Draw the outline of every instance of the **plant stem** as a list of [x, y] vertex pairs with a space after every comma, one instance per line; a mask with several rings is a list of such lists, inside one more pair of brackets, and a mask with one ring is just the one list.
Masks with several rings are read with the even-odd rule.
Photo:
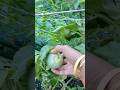
[[74, 79], [72, 78], [68, 80], [66, 84], [67, 85]]
[[53, 90], [54, 90], [57, 85], [58, 81], [57, 82], [52, 89]]
[[85, 11], [85, 9], [81, 9], [79, 10], [73, 10], [65, 11], [57, 12], [45, 13], [38, 13], [34, 15], [39, 16], [50, 15], [56, 14], [69, 13], [78, 12]]

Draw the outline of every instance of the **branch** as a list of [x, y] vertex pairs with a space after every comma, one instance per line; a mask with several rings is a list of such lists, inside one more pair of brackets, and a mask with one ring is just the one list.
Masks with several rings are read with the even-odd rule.
[[[70, 18], [66, 18], [64, 19], [52, 19], [53, 20], [61, 20], [64, 21], [62, 20], [74, 21], [85, 21], [85, 19], [76, 19]], [[52, 20], [50, 19], [48, 19], [48, 20]]]
[[79, 10], [75, 10], [65, 11], [57, 12], [45, 13], [40, 13], [34, 14], [37, 16], [42, 16], [47, 15], [60, 14], [65, 13], [78, 12], [85, 11], [85, 9], [81, 9]]

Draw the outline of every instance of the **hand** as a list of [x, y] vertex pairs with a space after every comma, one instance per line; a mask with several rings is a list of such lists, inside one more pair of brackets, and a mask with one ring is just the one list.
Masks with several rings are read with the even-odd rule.
[[54, 53], [58, 53], [58, 52], [62, 53], [65, 58], [64, 61], [63, 65], [59, 68], [51, 70], [53, 71], [53, 73], [60, 75], [73, 75], [73, 70], [75, 62], [81, 55], [81, 53], [74, 49], [66, 45], [58, 45], [50, 52]]
[[52, 72], [58, 75], [73, 75], [73, 70], [74, 66], [73, 65], [70, 61], [64, 60], [63, 65], [60, 67], [56, 69], [52, 69]]

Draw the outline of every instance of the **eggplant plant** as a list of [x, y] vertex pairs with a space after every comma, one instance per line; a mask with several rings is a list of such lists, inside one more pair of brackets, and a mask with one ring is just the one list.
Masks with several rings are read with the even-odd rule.
[[[72, 88], [82, 87], [82, 84], [80, 83], [76, 86], [71, 87], [68, 85], [71, 81], [75, 79], [74, 77], [71, 77], [70, 80], [64, 81], [68, 78], [65, 76], [59, 76], [54, 74], [51, 70], [52, 69], [57, 68], [61, 66], [63, 62], [63, 55], [59, 54], [61, 53], [53, 54], [50, 52], [56, 45], [61, 44], [65, 44], [69, 45], [75, 49], [80, 51], [81, 53], [85, 53], [85, 49], [84, 38], [85, 34], [83, 29], [81, 30], [79, 23], [75, 22], [71, 22], [67, 24], [63, 21], [62, 22], [66, 25], [60, 26], [57, 27], [59, 28], [54, 29], [50, 31], [48, 32], [43, 29], [44, 30], [40, 30], [42, 31], [36, 29], [37, 34], [36, 35], [36, 48], [37, 46], [35, 53], [36, 53], [35, 57], [36, 55], [35, 67], [36, 65], [36, 80], [39, 80], [41, 84], [41, 86], [38, 86], [43, 88], [43, 90], [48, 90], [48, 89], [52, 90], [56, 90], [57, 88], [64, 89], [68, 89], [70, 90]], [[50, 24], [57, 23], [52, 21], [51, 21]], [[68, 34], [65, 33], [66, 31], [70, 33]], [[39, 38], [44, 38], [46, 39], [41, 39]], [[38, 40], [37, 38], [38, 38], [40, 39]], [[41, 41], [44, 40], [46, 41]], [[37, 47], [40, 46], [39, 48]]]

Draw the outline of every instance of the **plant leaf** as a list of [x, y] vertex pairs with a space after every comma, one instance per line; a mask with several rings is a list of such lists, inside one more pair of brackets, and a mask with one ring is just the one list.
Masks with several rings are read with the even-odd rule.
[[50, 45], [46, 45], [42, 47], [40, 51], [40, 58], [42, 62], [46, 57], [49, 52], [49, 51], [54, 47]]

